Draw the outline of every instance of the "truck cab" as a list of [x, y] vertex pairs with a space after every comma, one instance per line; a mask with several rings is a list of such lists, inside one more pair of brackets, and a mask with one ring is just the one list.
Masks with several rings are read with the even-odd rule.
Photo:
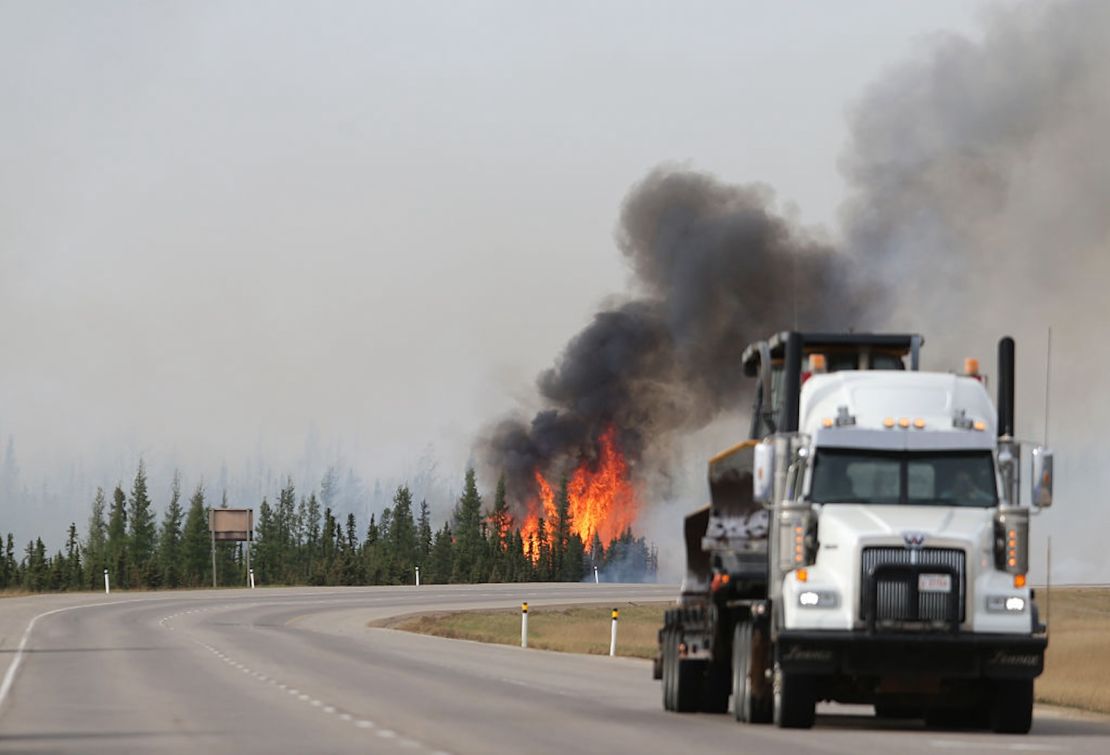
[[[687, 523], [687, 548], [699, 550], [701, 574], [691, 574], [666, 640], [678, 636], [672, 662], [672, 703], [684, 688], [720, 703], [721, 674], [730, 667], [732, 708], [738, 720], [804, 728], [813, 725], [815, 705], [820, 700], [873, 704], [880, 717], [925, 717], [929, 722], [984, 725], [1000, 732], [1027, 732], [1032, 722], [1033, 679], [1041, 672], [1047, 639], [1027, 580], [1029, 515], [1051, 505], [1052, 455], [1047, 449], [1033, 448], [1031, 496], [1023, 506], [1020, 493], [1021, 446], [1013, 437], [1013, 340], [1000, 341], [997, 411], [972, 359], [961, 374], [919, 372], [920, 335], [782, 333], [749, 347], [744, 353], [744, 372], [758, 379], [749, 440], [710, 461], [711, 505], [703, 512], [705, 536], [696, 544]], [[750, 524], [760, 511], [766, 518], [762, 538]]]

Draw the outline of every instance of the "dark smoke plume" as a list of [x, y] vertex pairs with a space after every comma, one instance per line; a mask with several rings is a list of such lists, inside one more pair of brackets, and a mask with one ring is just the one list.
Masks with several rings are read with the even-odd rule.
[[632, 189], [623, 207], [616, 240], [634, 275], [636, 295], [618, 306], [598, 312], [586, 328], [571, 339], [553, 368], [538, 376], [537, 387], [545, 408], [529, 420], [509, 418], [492, 429], [485, 444], [485, 459], [494, 470], [507, 472], [513, 496], [530, 494], [534, 470], [545, 471], [592, 456], [597, 436], [611, 425], [616, 428], [621, 449], [634, 465], [652, 451], [664, 451], [676, 433], [699, 429], [724, 410], [735, 407], [746, 387], [739, 371], [739, 357], [747, 344], [776, 330], [799, 326], [845, 327], [855, 325], [866, 287], [851, 281], [849, 261], [776, 212], [765, 187], [727, 185], [708, 175], [662, 166]]

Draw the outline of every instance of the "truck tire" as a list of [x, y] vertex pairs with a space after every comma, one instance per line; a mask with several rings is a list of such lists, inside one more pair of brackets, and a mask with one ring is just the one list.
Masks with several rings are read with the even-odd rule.
[[663, 706], [666, 711], [675, 711], [674, 701], [676, 646], [674, 631], [669, 629], [664, 631], [662, 643], [662, 686]]
[[752, 723], [770, 723], [773, 716], [773, 699], [763, 692], [766, 685], [760, 683], [765, 665], [759, 655], [763, 643], [755, 641], [761, 636], [762, 628], [753, 626], [750, 622], [742, 621], [736, 624], [733, 641], [733, 714], [737, 721]]
[[1033, 696], [1033, 680], [1003, 680], [995, 682], [990, 708], [990, 728], [997, 733], [1025, 734], [1029, 732], [1032, 722]]
[[776, 664], [774, 675], [774, 705], [773, 709], [774, 723], [781, 728], [810, 728], [814, 725], [816, 697], [814, 677], [807, 675], [783, 672]]
[[729, 668], [717, 663], [710, 663], [705, 670], [702, 682], [700, 710], [705, 713], [722, 714], [728, 711], [732, 679]]

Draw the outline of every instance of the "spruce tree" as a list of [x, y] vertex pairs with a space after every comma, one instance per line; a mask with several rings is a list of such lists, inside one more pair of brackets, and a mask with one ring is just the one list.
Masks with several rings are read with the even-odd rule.
[[279, 580], [277, 575], [278, 543], [278, 534], [272, 511], [267, 499], [263, 498], [258, 510], [258, 520], [255, 527], [255, 537], [252, 554], [253, 554], [252, 567], [255, 571], [257, 581], [265, 581], [271, 584], [276, 584]]
[[82, 587], [83, 579], [83, 574], [80, 549], [77, 530], [75, 523], [71, 523], [67, 535], [64, 568], [64, 589], [71, 590], [77, 590]]
[[140, 460], [130, 497], [128, 515], [129, 532], [128, 553], [129, 573], [128, 582], [135, 587], [155, 585], [158, 581], [154, 560], [157, 531], [147, 488], [147, 481], [144, 462]]
[[391, 562], [391, 579], [394, 583], [409, 584], [413, 581], [417, 555], [417, 531], [413, 518], [411, 493], [407, 486], [401, 485], [393, 498], [392, 517], [389, 535]]
[[127, 526], [126, 496], [121, 486], [117, 485], [113, 493], [113, 500], [108, 523], [107, 554], [108, 559], [107, 568], [109, 569], [111, 584], [121, 587], [125, 586], [124, 578], [127, 566], [128, 543]]
[[551, 573], [553, 578], [563, 580], [564, 564], [564, 558], [569, 544], [571, 523], [571, 515], [569, 506], [568, 479], [563, 475], [559, 491], [556, 497], [556, 516], [551, 541]]
[[95, 589], [101, 585], [103, 569], [108, 567], [107, 552], [107, 536], [108, 528], [105, 518], [106, 499], [102, 488], [97, 488], [89, 518], [87, 535], [84, 548], [87, 579], [86, 586]]
[[449, 523], [445, 522], [442, 528], [435, 535], [426, 578], [429, 583], [445, 583], [449, 581], [452, 575], [454, 560], [454, 539]]
[[274, 509], [274, 521], [276, 528], [276, 546], [275, 553], [277, 574], [274, 575], [276, 579], [285, 584], [291, 583], [296, 579], [292, 569], [294, 558], [295, 501], [295, 490], [293, 481], [290, 476], [280, 492], [277, 504]]
[[363, 569], [368, 584], [381, 584], [383, 580], [383, 562], [379, 528], [374, 514], [371, 515], [362, 549]]
[[433, 533], [430, 520], [430, 511], [426, 500], [422, 500], [420, 507], [420, 513], [417, 528], [417, 559], [420, 565], [426, 565], [430, 555], [433, 542]]
[[208, 513], [203, 486], [199, 483], [190, 499], [182, 536], [182, 567], [184, 584], [193, 587], [211, 584], [211, 538], [208, 522]]
[[181, 505], [181, 484], [180, 473], [175, 471], [171, 489], [170, 503], [164, 515], [159, 538], [158, 552], [160, 564], [162, 585], [172, 588], [178, 587], [182, 580], [182, 561], [181, 546], [184, 511]]
[[482, 501], [477, 489], [475, 471], [470, 467], [466, 472], [463, 492], [455, 509], [455, 561], [451, 581], [456, 582], [473, 582], [479, 578], [480, 561], [483, 542], [481, 531], [481, 513]]
[[536, 570], [536, 579], [540, 581], [549, 581], [553, 578], [552, 559], [552, 550], [546, 524], [544, 517], [539, 517], [537, 524], [537, 528], [535, 536], [535, 543], [534, 554]]
[[3, 555], [4, 570], [7, 576], [7, 586], [14, 586], [21, 581], [21, 576], [19, 573], [18, 563], [15, 557], [14, 535], [10, 531], [7, 535]]
[[321, 548], [321, 509], [315, 493], [311, 493], [304, 512], [302, 524], [305, 534], [304, 578], [310, 582], [314, 578], [316, 563], [320, 556]]
[[363, 580], [363, 573], [360, 546], [357, 534], [357, 527], [354, 513], [349, 513], [346, 522], [345, 534], [343, 550], [343, 585], [354, 585], [361, 584]]
[[585, 549], [580, 536], [576, 534], [571, 534], [568, 539], [568, 544], [564, 556], [559, 579], [568, 582], [581, 582], [585, 574]]

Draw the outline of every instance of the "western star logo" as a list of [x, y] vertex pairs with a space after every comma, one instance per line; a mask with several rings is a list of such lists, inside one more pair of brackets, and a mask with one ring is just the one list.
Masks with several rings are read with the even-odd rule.
[[926, 538], [926, 534], [922, 532], [912, 531], [908, 531], [903, 533], [904, 542], [906, 547], [915, 550], [921, 549], [924, 545]]

